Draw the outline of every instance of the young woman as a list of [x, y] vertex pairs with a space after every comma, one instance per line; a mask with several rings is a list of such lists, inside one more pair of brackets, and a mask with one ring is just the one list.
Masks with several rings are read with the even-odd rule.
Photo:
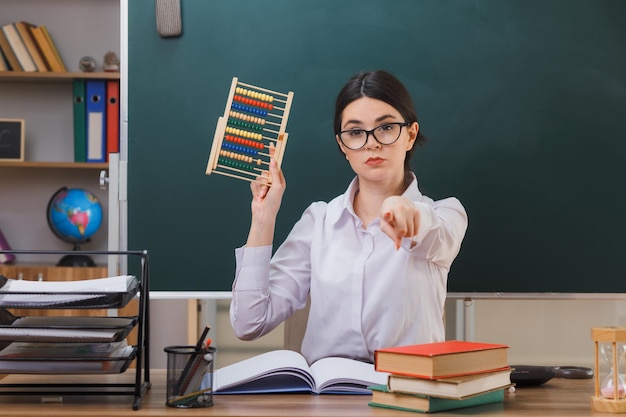
[[314, 202], [307, 208], [286, 239], [272, 257], [275, 222], [286, 186], [285, 177], [274, 161], [270, 163], [272, 186], [252, 182], [252, 220], [246, 246], [236, 249], [236, 270], [230, 314], [233, 328], [239, 339], [252, 340], [269, 332], [299, 309], [305, 307], [309, 294], [311, 302], [308, 323], [302, 345], [302, 353], [310, 364], [327, 356], [337, 356], [372, 362], [377, 348], [445, 340], [443, 316], [448, 271], [459, 251], [467, 226], [467, 214], [456, 197], [435, 201], [421, 194], [409, 164], [415, 145], [423, 140], [410, 95], [398, 79], [386, 71], [361, 72], [349, 80], [337, 97], [334, 124], [336, 142], [356, 175], [344, 193], [329, 202]]

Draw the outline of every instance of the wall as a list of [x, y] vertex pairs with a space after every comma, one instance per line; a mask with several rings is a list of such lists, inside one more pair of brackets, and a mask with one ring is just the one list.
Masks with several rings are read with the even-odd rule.
[[[212, 327], [209, 334], [218, 350], [216, 354], [216, 367], [222, 367], [263, 352], [282, 348], [283, 342], [283, 326], [281, 325], [271, 333], [255, 341], [240, 341], [234, 334], [230, 325], [228, 314], [230, 300], [213, 300], [207, 303], [214, 313], [207, 313], [214, 318], [206, 320], [207, 312], [198, 311], [198, 316], [189, 318], [188, 300], [156, 299], [151, 301], [151, 311], [150, 334], [151, 338], [150, 355], [151, 369], [165, 369], [167, 357], [164, 351], [165, 346], [194, 344], [198, 338], [201, 330], [207, 323]], [[198, 325], [196, 331], [191, 334], [188, 330], [188, 323], [196, 321]], [[198, 305], [206, 305], [200, 301]]]
[[[626, 300], [616, 301], [576, 300], [473, 300], [473, 329], [470, 340], [510, 344], [509, 363], [518, 365], [577, 366], [593, 367], [593, 344], [590, 337], [591, 328], [597, 326], [626, 326]], [[262, 352], [282, 348], [283, 326], [256, 341], [250, 342], [238, 340], [232, 331], [228, 316], [229, 300], [217, 300], [216, 304], [217, 314], [211, 333], [217, 347], [216, 366], [222, 367]], [[186, 320], [186, 301], [153, 301], [153, 305], [164, 307], [153, 313], [152, 368], [165, 368], [165, 356], [162, 348], [169, 344], [179, 344], [187, 337], [180, 323]], [[449, 301], [446, 308], [447, 326], [447, 339], [457, 338], [455, 324], [455, 301]]]
[[593, 366], [594, 353], [591, 338], [591, 328], [601, 326], [626, 326], [626, 300], [613, 301], [581, 300], [480, 300], [475, 302], [474, 319], [475, 323], [474, 340], [494, 341], [511, 344], [510, 358], [511, 364]]

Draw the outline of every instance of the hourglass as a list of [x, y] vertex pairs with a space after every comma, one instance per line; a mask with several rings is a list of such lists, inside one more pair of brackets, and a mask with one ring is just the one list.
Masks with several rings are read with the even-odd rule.
[[592, 406], [594, 410], [598, 411], [614, 413], [622, 413], [626, 412], [626, 366], [625, 362], [626, 352], [626, 328], [610, 327], [599, 327], [597, 328], [592, 328], [592, 339], [595, 343], [595, 369], [594, 378], [595, 394], [592, 398]]

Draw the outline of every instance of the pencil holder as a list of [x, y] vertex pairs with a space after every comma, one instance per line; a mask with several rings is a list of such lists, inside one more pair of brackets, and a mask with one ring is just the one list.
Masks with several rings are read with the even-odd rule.
[[216, 348], [210, 347], [201, 349], [195, 346], [170, 346], [163, 349], [167, 354], [167, 366], [166, 405], [171, 407], [186, 408], [209, 407], [213, 405], [213, 370]]

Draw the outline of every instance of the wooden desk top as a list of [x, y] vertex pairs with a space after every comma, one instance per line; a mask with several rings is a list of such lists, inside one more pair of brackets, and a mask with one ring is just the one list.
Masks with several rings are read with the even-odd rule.
[[[420, 414], [369, 407], [367, 403], [371, 397], [367, 395], [316, 395], [306, 394], [214, 395], [214, 407], [190, 409], [179, 409], [165, 406], [165, 373], [161, 370], [152, 370], [151, 375], [152, 387], [144, 396], [139, 410], [132, 411], [132, 396], [113, 395], [109, 396], [81, 395], [64, 396], [61, 403], [42, 403], [39, 395], [0, 395], [0, 405], [3, 415], [32, 417], [63, 416], [117, 417], [122, 416], [248, 416], [265, 417], [288, 416], [317, 416], [321, 417], [336, 416], [346, 417], [389, 416], [408, 416]], [[603, 415], [591, 410], [590, 399], [593, 393], [593, 379], [569, 380], [556, 378], [539, 387], [518, 387], [515, 393], [506, 393], [504, 403], [493, 404], [456, 410], [446, 413], [436, 413], [437, 416], [478, 415], [483, 416], [541, 416], [570, 417]], [[33, 382], [44, 382], [42, 376], [11, 375], [3, 379], [0, 383]], [[119, 382], [121, 378], [127, 378], [132, 382], [133, 372], [122, 375], [86, 376], [93, 382]], [[69, 377], [56, 377], [52, 379], [60, 381]], [[118, 379], [107, 381], [113, 377]], [[72, 381], [79, 377], [74, 376]]]

